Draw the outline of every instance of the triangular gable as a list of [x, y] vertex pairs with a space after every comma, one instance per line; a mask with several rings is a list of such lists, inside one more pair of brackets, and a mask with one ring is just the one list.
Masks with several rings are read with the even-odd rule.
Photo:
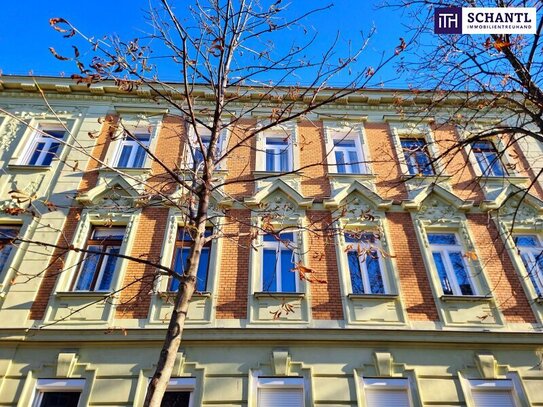
[[539, 214], [543, 213], [543, 201], [530, 193], [525, 189], [512, 184], [510, 184], [502, 190], [494, 200], [483, 201], [481, 204], [481, 209], [486, 210], [500, 209], [508, 200], [514, 197], [534, 208]]
[[451, 205], [457, 210], [466, 211], [473, 207], [473, 201], [469, 200], [463, 200], [451, 192], [435, 183], [433, 183], [419, 190], [414, 198], [407, 200], [403, 200], [402, 205], [403, 208], [409, 210], [419, 210], [426, 199], [433, 195], [437, 196], [447, 203]]
[[376, 193], [358, 181], [353, 181], [348, 187], [344, 188], [338, 192], [331, 198], [324, 201], [324, 206], [328, 208], [336, 208], [345, 203], [349, 196], [353, 194], [359, 194], [368, 201], [378, 210], [386, 210], [390, 208], [392, 204], [392, 200], [386, 200], [382, 198]]
[[291, 201], [301, 208], [309, 208], [313, 203], [313, 199], [304, 198], [301, 194], [281, 179], [276, 179], [269, 185], [265, 187], [258, 192], [252, 197], [243, 199], [245, 203], [251, 205], [259, 205], [263, 202], [269, 197], [273, 195], [276, 191], [280, 191], [286, 195]]
[[92, 205], [96, 205], [102, 197], [113, 192], [120, 197], [129, 198], [136, 200], [141, 196], [136, 189], [127, 181], [122, 176], [118, 175], [113, 178], [102, 183], [83, 194], [79, 195], [76, 199], [80, 204], [87, 206]]

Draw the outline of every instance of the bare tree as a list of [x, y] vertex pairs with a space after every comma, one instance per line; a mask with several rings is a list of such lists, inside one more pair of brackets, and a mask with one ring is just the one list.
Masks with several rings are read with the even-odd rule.
[[[149, 32], [128, 42], [116, 37], [96, 39], [81, 32], [64, 18], [51, 18], [52, 27], [79, 45], [82, 41], [91, 49], [92, 59], [86, 62], [76, 45], [72, 57], [65, 57], [51, 47], [52, 54], [58, 59], [75, 62], [79, 72], [71, 78], [90, 87], [103, 81], [113, 81], [118, 88], [129, 93], [144, 90], [158, 105], [167, 107], [187, 126], [176, 136], [186, 149], [184, 159], [177, 169], [167, 165], [122, 122], [105, 123], [109, 137], [125, 137], [136, 142], [160, 168], [160, 174], [153, 174], [154, 182], [146, 182], [146, 193], [138, 197], [138, 206], [168, 206], [178, 208], [184, 217], [184, 231], [193, 242], [182, 273], [159, 264], [158, 259], [121, 255], [127, 260], [156, 267], [157, 271], [152, 280], [138, 281], [151, 289], [158, 275], [166, 275], [180, 283], [173, 301], [174, 306], [155, 373], [149, 384], [145, 406], [159, 406], [169, 381], [181, 340], [190, 300], [196, 289], [197, 273], [203, 248], [211, 240], [235, 238], [219, 226], [219, 218], [247, 226], [246, 240], [250, 246], [258, 234], [272, 235], [281, 245], [300, 250], [280, 233], [294, 229], [291, 225], [281, 223], [284, 208], [270, 207], [250, 208], [263, 219], [257, 228], [248, 220], [233, 216], [226, 210], [219, 211], [211, 207], [213, 195], [227, 185], [247, 179], [222, 179], [217, 173], [225, 161], [244, 149], [262, 150], [254, 141], [261, 132], [280, 129], [287, 123], [307, 117], [311, 113], [373, 85], [377, 74], [410, 44], [402, 38], [395, 49], [384, 53], [376, 66], [363, 66], [361, 57], [373, 34], [373, 30], [344, 47], [339, 33], [324, 49], [315, 31], [304, 27], [303, 21], [312, 14], [328, 10], [330, 6], [293, 15], [281, 1], [233, 0], [198, 0], [178, 10], [167, 0], [161, 0], [148, 12]], [[32, 250], [55, 249], [54, 257], [59, 258], [74, 250], [93, 257], [106, 254], [92, 249], [71, 246], [69, 237], [65, 236], [56, 244], [12, 237], [8, 232], [3, 241], [29, 246]], [[29, 213], [38, 218], [43, 210], [55, 210], [54, 204], [14, 189], [11, 194], [16, 206], [7, 209], [13, 214]], [[298, 174], [312, 166], [326, 166], [321, 161], [257, 176], [254, 180], [263, 180], [289, 174]], [[370, 244], [379, 238], [380, 231], [374, 230], [371, 236], [365, 234], [357, 239], [365, 243], [358, 251], [360, 256], [372, 255], [378, 249]], [[126, 177], [131, 175], [92, 156], [70, 136], [64, 143], [83, 152], [101, 166]], [[277, 40], [285, 30], [300, 32], [301, 43], [284, 48]], [[326, 236], [336, 232], [331, 219], [319, 226], [312, 224], [304, 227], [312, 234]], [[160, 69], [164, 64], [175, 67], [180, 74], [177, 82], [161, 81]], [[318, 283], [323, 281], [301, 262], [294, 267], [301, 279]], [[54, 115], [54, 110], [43, 91], [43, 101]], [[286, 305], [277, 311], [277, 315], [293, 311]], [[338, 48], [347, 49], [345, 55], [339, 55]], [[280, 161], [285, 151], [275, 153]], [[285, 132], [284, 139], [289, 142], [290, 134]], [[205, 228], [214, 225], [211, 234]], [[339, 80], [346, 84], [337, 88]], [[224, 138], [225, 133], [229, 134], [228, 143]]]

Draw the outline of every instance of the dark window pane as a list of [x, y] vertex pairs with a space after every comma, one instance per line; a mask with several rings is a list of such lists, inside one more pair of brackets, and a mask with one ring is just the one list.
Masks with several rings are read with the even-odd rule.
[[60, 143], [52, 143], [49, 148], [49, 149], [46, 154], [41, 165], [47, 166], [50, 165], [54, 157], [56, 157], [56, 154], [60, 146]]
[[210, 254], [210, 250], [208, 247], [204, 247], [201, 252], [200, 260], [198, 269], [197, 273], [197, 277], [196, 290], [202, 292], [206, 291], [208, 274]]
[[448, 295], [452, 295], [453, 293], [452, 287], [449, 280], [448, 276], [447, 276], [445, 267], [441, 253], [437, 252], [432, 253], [435, 264], [440, 280], [444, 294]]
[[46, 143], [40, 142], [42, 143], [37, 143], [36, 148], [33, 153], [28, 163], [30, 165], [42, 165], [38, 163], [38, 159], [40, 156], [42, 151], [43, 151], [45, 144]]
[[[175, 272], [182, 275], [184, 273], [190, 249], [191, 248], [185, 247], [183, 248], [177, 248], [175, 252], [174, 269]], [[169, 291], [177, 291], [179, 287], [180, 282], [176, 279], [172, 279], [170, 284]]]
[[461, 252], [453, 252], [448, 254], [453, 267], [462, 295], [474, 295], [473, 291], [465, 265]]
[[277, 291], [276, 276], [276, 265], [277, 259], [276, 254], [278, 253], [274, 250], [266, 250], [266, 248], [263, 252], [263, 291], [270, 291], [274, 292]]
[[79, 402], [80, 394], [79, 392], [44, 392], [40, 405], [40, 407], [77, 407]]
[[295, 266], [293, 262], [293, 255], [292, 251], [282, 248], [281, 253], [281, 276], [282, 292], [296, 292], [296, 274], [292, 270]]
[[384, 294], [385, 292], [380, 267], [378, 256], [378, 252], [373, 251], [367, 254], [365, 259], [371, 293], [376, 294]]
[[143, 165], [145, 159], [146, 153], [146, 152], [143, 147], [139, 146], [137, 148], [136, 155], [134, 159], [133, 168], [141, 168]]
[[43, 130], [44, 133], [48, 134], [48, 135], [58, 139], [63, 139], [65, 134], [65, 131], [63, 130]]
[[191, 392], [186, 392], [178, 391], [180, 392], [168, 391], [164, 395], [161, 403], [161, 407], [189, 407], [190, 396]]
[[360, 165], [359, 161], [360, 161], [356, 152], [354, 151], [349, 151], [349, 163], [351, 167], [351, 173], [357, 174], [361, 173], [360, 169]]
[[354, 148], [356, 147], [355, 141], [350, 139], [345, 139], [343, 140], [334, 140], [334, 142], [333, 142], [335, 146], [345, 147], [349, 147]]
[[275, 161], [274, 150], [272, 149], [267, 149], [266, 152], [266, 171], [275, 171]]
[[336, 163], [337, 167], [337, 172], [340, 173], [346, 173], [346, 168], [345, 164], [344, 153], [341, 151], [336, 151], [335, 154]]
[[349, 251], [347, 254], [350, 274], [351, 280], [352, 290], [354, 294], [363, 294], [364, 292], [362, 276], [359, 259], [358, 254], [354, 251]]
[[456, 239], [454, 234], [441, 234], [429, 233], [428, 236], [428, 240], [430, 244], [452, 245], [456, 245]]
[[126, 168], [128, 166], [128, 162], [133, 146], [131, 145], [124, 145], [121, 152], [121, 155], [118, 162], [117, 166], [122, 168]]
[[[91, 289], [93, 279], [95, 275], [98, 271], [98, 266], [100, 258], [100, 254], [87, 253], [82, 265], [78, 280], [75, 289], [77, 291], [81, 290], [85, 291]], [[88, 250], [98, 253], [103, 250], [103, 246], [88, 246]]]
[[112, 255], [105, 256], [104, 260], [105, 264], [101, 281], [98, 289], [101, 291], [106, 291], [110, 289], [113, 276], [115, 269], [115, 267], [118, 257], [114, 256], [119, 253], [120, 249], [119, 247], [112, 247], [108, 252]]
[[517, 246], [526, 247], [535, 247], [539, 246], [536, 236], [530, 235], [520, 235], [515, 237], [515, 243]]

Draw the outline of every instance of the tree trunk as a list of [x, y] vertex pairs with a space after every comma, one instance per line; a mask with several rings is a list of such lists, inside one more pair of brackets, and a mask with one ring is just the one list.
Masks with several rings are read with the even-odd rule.
[[209, 189], [204, 189], [198, 205], [198, 211], [196, 219], [197, 231], [192, 249], [187, 262], [188, 266], [184, 275], [186, 276], [181, 282], [175, 300], [174, 307], [156, 369], [152, 378], [149, 383], [145, 400], [144, 407], [160, 407], [163, 397], [168, 385], [181, 341], [182, 335], [190, 301], [195, 289], [197, 272], [200, 259], [201, 251], [203, 246], [209, 199]]

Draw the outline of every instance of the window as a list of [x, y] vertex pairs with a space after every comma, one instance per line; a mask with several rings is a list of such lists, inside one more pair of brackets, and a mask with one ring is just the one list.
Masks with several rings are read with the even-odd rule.
[[378, 245], [378, 240], [375, 234], [371, 232], [353, 233], [355, 232], [346, 232], [344, 236], [347, 247], [346, 250], [349, 268], [352, 291], [355, 294], [383, 294], [386, 292], [382, 272], [383, 268], [382, 259], [382, 254]]
[[462, 247], [458, 242], [457, 236], [453, 233], [428, 233], [428, 239], [435, 267], [436, 267], [443, 291], [444, 295], [474, 295], [475, 291], [470, 278], [469, 272], [462, 253]]
[[387, 407], [391, 406], [398, 407], [410, 407], [412, 404], [410, 400], [409, 387], [409, 383], [408, 379], [394, 379], [366, 378], [363, 381], [364, 391], [366, 402], [366, 407]]
[[42, 379], [38, 380], [35, 398], [32, 407], [78, 407], [81, 393], [85, 384], [85, 380], [79, 379]]
[[114, 255], [119, 254], [125, 231], [125, 227], [95, 227], [92, 232], [90, 237], [87, 242], [86, 248], [89, 252], [85, 254], [76, 279], [75, 279], [73, 291], [106, 291], [110, 290], [118, 257]]
[[543, 245], [538, 235], [516, 235], [514, 240], [529, 277], [539, 298], [543, 296]]
[[211, 136], [209, 136], [201, 135], [200, 139], [204, 149], [202, 152], [202, 150], [199, 144], [200, 143], [195, 142], [194, 149], [194, 161], [197, 167], [198, 166], [205, 160], [205, 157], [209, 148], [210, 143], [211, 139]]
[[402, 138], [400, 141], [405, 160], [410, 175], [434, 175], [435, 173], [431, 161], [426, 142], [424, 139], [410, 138]]
[[291, 145], [289, 142], [288, 137], [283, 138], [279, 137], [265, 137], [266, 171], [273, 172], [287, 172], [292, 170], [291, 161], [292, 161], [291, 154]]
[[195, 378], [171, 378], [161, 403], [161, 407], [193, 407], [193, 391], [195, 387]]
[[488, 176], [503, 176], [507, 174], [504, 168], [498, 153], [494, 145], [491, 141], [485, 140], [487, 141], [480, 141], [472, 143], [472, 151], [477, 161], [482, 174]]
[[115, 167], [124, 168], [141, 168], [144, 166], [146, 155], [146, 148], [148, 149], [150, 141], [150, 134], [146, 133], [137, 133], [133, 135], [126, 135], [120, 144], [118, 158]]
[[362, 173], [362, 169], [364, 166], [361, 159], [362, 156], [360, 147], [354, 138], [342, 138], [333, 140], [334, 148], [334, 156], [336, 164], [337, 173], [354, 174], [358, 174]]
[[518, 405], [515, 395], [513, 391], [514, 386], [511, 380], [469, 380], [474, 407], [517, 407]]
[[65, 129], [49, 128], [40, 126], [38, 131], [35, 132], [27, 149], [22, 161], [22, 164], [33, 166], [50, 166], [53, 158], [56, 157], [61, 143], [65, 135]]
[[303, 378], [271, 378], [259, 377], [257, 387], [257, 407], [304, 407], [304, 393]]
[[13, 239], [16, 238], [19, 232], [20, 228], [19, 226], [0, 225], [0, 272], [4, 271], [7, 267], [7, 264], [11, 253], [14, 247], [12, 243]]
[[[190, 251], [193, 244], [193, 238], [188, 230], [184, 228], [179, 228], [175, 245], [173, 268], [176, 273], [180, 274], [184, 273]], [[202, 249], [197, 274], [196, 291], [202, 292], [206, 292], [209, 267], [211, 246], [212, 242], [208, 241]], [[172, 278], [169, 285], [169, 291], [177, 291], [180, 283], [178, 279]], [[212, 228], [206, 228], [205, 237], [211, 236], [212, 232]]]
[[295, 246], [294, 233], [281, 233], [280, 235], [272, 234], [264, 234], [263, 239], [262, 272], [262, 292], [298, 292], [298, 282], [297, 275], [293, 269], [296, 267], [294, 250]]

